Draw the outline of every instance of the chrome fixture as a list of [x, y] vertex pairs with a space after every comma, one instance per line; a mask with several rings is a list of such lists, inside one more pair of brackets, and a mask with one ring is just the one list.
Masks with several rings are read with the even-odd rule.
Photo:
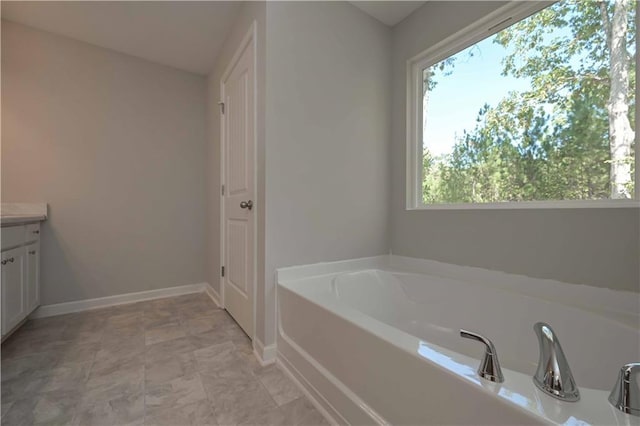
[[252, 200], [247, 200], [249, 201], [242, 201], [240, 204], [240, 208], [244, 209], [248, 209], [251, 210], [253, 206], [253, 204]]
[[503, 383], [504, 379], [499, 363], [495, 347], [489, 339], [479, 334], [461, 329], [460, 334], [461, 337], [476, 340], [485, 344], [485, 353], [483, 358], [477, 371], [480, 377], [492, 382]]
[[539, 322], [534, 325], [534, 330], [537, 335], [539, 343], [539, 360], [537, 370], [533, 378], [534, 384], [545, 393], [561, 400], [570, 402], [574, 402], [580, 400], [580, 394], [557, 336], [548, 324]]
[[623, 366], [619, 373], [618, 379], [609, 397], [609, 402], [617, 409], [625, 413], [636, 416], [640, 416], [640, 363], [631, 363]]

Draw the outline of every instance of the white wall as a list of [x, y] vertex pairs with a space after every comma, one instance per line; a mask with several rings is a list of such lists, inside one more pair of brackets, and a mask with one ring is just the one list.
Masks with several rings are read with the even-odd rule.
[[258, 337], [266, 344], [274, 343], [275, 335], [275, 301], [274, 272], [277, 267], [383, 254], [388, 252], [389, 161], [388, 156], [390, 129], [390, 29], [346, 2], [267, 2], [266, 180], [266, 260], [264, 284], [258, 291], [258, 318], [264, 318], [264, 327], [258, 330]]
[[42, 304], [49, 304], [195, 283], [205, 281], [205, 79], [199, 76], [9, 22], [2, 21], [2, 202], [48, 202], [51, 216], [44, 224], [42, 235]]
[[431, 259], [462, 265], [476, 266], [542, 278], [551, 278], [563, 281], [633, 291], [640, 291], [640, 208], [584, 209], [405, 211], [405, 143], [406, 61], [410, 58], [504, 4], [500, 2], [482, 1], [463, 2], [428, 2], [407, 19], [395, 27], [393, 33], [393, 92], [391, 156], [391, 247], [394, 254]]

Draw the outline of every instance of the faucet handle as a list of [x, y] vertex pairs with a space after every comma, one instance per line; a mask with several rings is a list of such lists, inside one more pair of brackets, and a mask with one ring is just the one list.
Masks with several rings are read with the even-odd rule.
[[617, 381], [609, 397], [609, 402], [617, 409], [625, 413], [636, 416], [640, 416], [640, 363], [631, 363], [623, 366], [620, 371]]
[[477, 371], [480, 377], [490, 381], [500, 383], [504, 382], [504, 378], [499, 363], [495, 347], [489, 339], [477, 333], [461, 329], [460, 330], [460, 335], [461, 337], [479, 341], [485, 344], [485, 353], [483, 358]]

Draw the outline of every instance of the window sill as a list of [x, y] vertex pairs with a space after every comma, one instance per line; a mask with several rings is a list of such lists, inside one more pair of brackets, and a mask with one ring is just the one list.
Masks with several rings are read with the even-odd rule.
[[640, 208], [640, 200], [568, 200], [566, 201], [537, 201], [515, 202], [489, 203], [461, 203], [439, 204], [422, 204], [416, 207], [407, 207], [406, 211], [427, 210], [506, 210], [533, 209], [556, 209], [607, 208]]

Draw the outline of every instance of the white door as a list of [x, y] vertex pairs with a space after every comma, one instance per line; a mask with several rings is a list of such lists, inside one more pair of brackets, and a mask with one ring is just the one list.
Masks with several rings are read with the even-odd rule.
[[221, 83], [221, 89], [223, 106], [222, 125], [223, 173], [223, 263], [224, 267], [223, 286], [223, 302], [225, 307], [249, 337], [253, 337], [253, 326], [254, 318], [253, 305], [255, 274], [254, 260], [255, 254], [255, 150], [255, 82], [254, 47], [253, 38], [246, 39], [232, 61]]
[[26, 314], [31, 313], [39, 304], [39, 260], [40, 252], [38, 243], [27, 245], [26, 248]]
[[3, 252], [1, 258], [2, 309], [2, 334], [4, 335], [17, 325], [26, 316], [26, 304], [24, 287], [25, 283], [24, 247], [14, 249]]

